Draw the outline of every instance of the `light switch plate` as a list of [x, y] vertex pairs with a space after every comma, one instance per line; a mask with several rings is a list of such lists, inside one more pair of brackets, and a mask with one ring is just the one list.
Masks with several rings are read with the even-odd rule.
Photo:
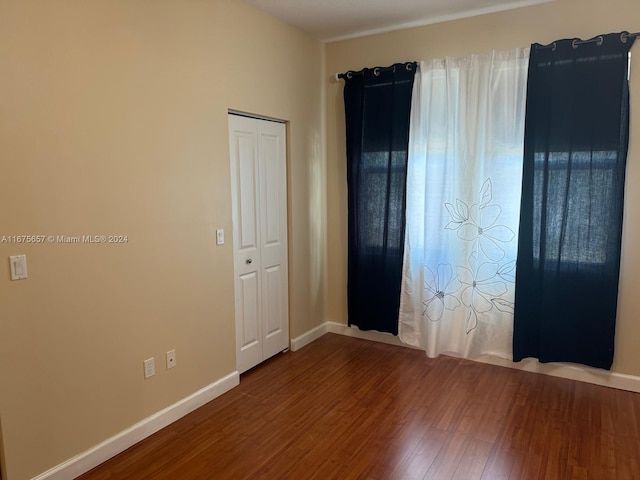
[[9, 257], [10, 261], [11, 276], [11, 280], [19, 280], [27, 278], [27, 270], [26, 255], [18, 255]]
[[224, 243], [224, 230], [222, 229], [217, 229], [216, 232], [216, 241], [217, 245], [223, 245]]

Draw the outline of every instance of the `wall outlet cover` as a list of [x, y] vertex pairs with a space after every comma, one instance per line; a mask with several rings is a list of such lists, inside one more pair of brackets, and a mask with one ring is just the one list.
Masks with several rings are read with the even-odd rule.
[[175, 367], [176, 365], [176, 353], [175, 349], [167, 352], [166, 353], [166, 366], [167, 370]]
[[145, 379], [147, 379], [155, 375], [155, 362], [153, 357], [150, 358], [144, 361], [144, 375]]

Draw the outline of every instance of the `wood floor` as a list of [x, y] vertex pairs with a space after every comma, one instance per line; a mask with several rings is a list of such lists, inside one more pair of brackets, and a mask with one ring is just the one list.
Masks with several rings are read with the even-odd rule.
[[241, 385], [79, 478], [83, 480], [296, 479], [426, 479], [497, 480], [640, 479], [640, 394], [442, 356], [431, 360], [419, 351], [329, 334], [297, 352], [281, 354], [242, 376]]

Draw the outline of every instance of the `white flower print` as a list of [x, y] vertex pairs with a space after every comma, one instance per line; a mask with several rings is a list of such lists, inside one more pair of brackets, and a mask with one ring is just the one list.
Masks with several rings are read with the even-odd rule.
[[477, 203], [470, 205], [459, 198], [453, 203], [444, 202], [444, 207], [448, 213], [449, 221], [443, 229], [456, 231], [457, 237], [466, 243], [471, 253], [467, 259], [465, 266], [457, 265], [457, 275], [453, 273], [454, 267], [449, 264], [440, 264], [434, 269], [424, 266], [424, 283], [425, 295], [423, 316], [434, 322], [441, 320], [447, 309], [451, 311], [462, 305], [466, 306], [466, 333], [469, 334], [476, 329], [480, 320], [488, 320], [489, 316], [500, 312], [513, 314], [514, 300], [509, 288], [515, 281], [515, 260], [508, 260], [505, 248], [506, 244], [513, 241], [516, 235], [512, 229], [500, 223], [502, 209], [500, 205], [493, 203], [492, 179], [488, 178], [483, 183]]
[[494, 306], [492, 299], [499, 297], [508, 291], [506, 284], [499, 279], [498, 272], [499, 266], [497, 263], [487, 262], [480, 265], [475, 272], [465, 267], [458, 266], [458, 274], [460, 281], [463, 285], [461, 296], [462, 303], [469, 308], [469, 312], [467, 320], [467, 334], [477, 326], [478, 315], [490, 311]]
[[460, 282], [457, 276], [453, 276], [453, 269], [451, 265], [447, 264], [439, 264], [435, 273], [428, 267], [425, 266], [424, 275], [424, 287], [427, 294], [427, 299], [422, 303], [426, 306], [423, 314], [432, 321], [439, 321], [445, 309], [452, 310], [460, 306], [460, 302], [454, 295], [460, 288]]
[[[469, 212], [464, 221], [457, 221], [462, 217], [458, 214], [455, 218], [451, 208], [445, 205], [453, 220], [444, 228], [456, 229], [459, 238], [466, 241], [478, 241], [479, 248], [489, 260], [498, 262], [504, 259], [506, 254], [500, 243], [507, 243], [515, 239], [515, 234], [510, 228], [497, 223], [503, 209], [498, 205], [488, 203], [493, 199], [491, 179], [487, 179], [484, 183], [480, 195], [480, 201], [469, 208], [462, 208], [458, 205], [458, 211]], [[458, 204], [465, 203], [458, 199]]]

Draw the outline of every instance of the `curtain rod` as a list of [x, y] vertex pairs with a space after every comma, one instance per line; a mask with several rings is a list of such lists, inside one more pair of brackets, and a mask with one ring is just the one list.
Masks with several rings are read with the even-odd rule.
[[[336, 81], [339, 81], [341, 79], [351, 79], [355, 75], [363, 75], [366, 68], [358, 71], [349, 71], [342, 73], [336, 73], [335, 76]], [[375, 67], [373, 70], [374, 75], [379, 76], [381, 72], [391, 71], [395, 71], [396, 64], [388, 67]], [[404, 63], [405, 68], [409, 71], [411, 71], [413, 67], [417, 67], [417, 62], [408, 62]]]
[[[604, 42], [603, 34], [597, 36], [587, 40], [582, 40], [575, 38], [572, 42], [573, 48], [577, 48], [579, 45], [597, 42], [598, 47]], [[364, 69], [357, 71], [349, 71], [342, 73], [336, 73], [335, 76], [336, 81], [343, 79], [350, 79], [355, 75], [362, 75], [366, 69]], [[626, 43], [627, 39], [631, 37], [636, 37], [640, 36], [640, 32], [630, 33], [623, 31], [620, 35], [620, 40], [624, 43]], [[375, 75], [377, 76], [382, 72], [395, 70], [395, 65], [388, 67], [375, 67], [373, 70]], [[551, 48], [555, 50], [557, 46], [555, 41], [547, 45], [538, 46], [537, 48]], [[411, 70], [412, 67], [417, 66], [417, 62], [408, 62], [404, 64], [407, 70]]]
[[[572, 48], [577, 48], [580, 44], [597, 43], [597, 46], [601, 46], [604, 41], [603, 35], [599, 35], [587, 40], [582, 40], [575, 38], [572, 42]], [[624, 43], [626, 43], [627, 39], [631, 37], [636, 37], [640, 36], [640, 32], [633, 33], [629, 33], [625, 31], [620, 34], [620, 40]], [[554, 51], [557, 47], [557, 43], [555, 41], [547, 45], [538, 46], [535, 48], [542, 49], [550, 48]]]

